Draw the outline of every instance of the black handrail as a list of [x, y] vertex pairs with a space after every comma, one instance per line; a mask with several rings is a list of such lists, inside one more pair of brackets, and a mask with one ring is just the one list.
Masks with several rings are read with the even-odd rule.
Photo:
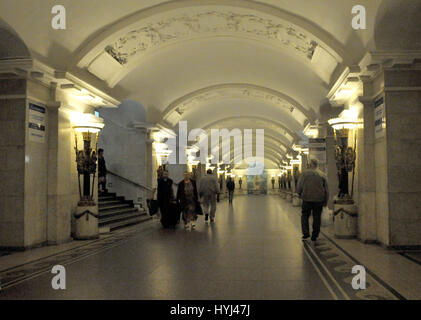
[[120, 175], [115, 173], [108, 170], [107, 169], [107, 174], [110, 174], [117, 177], [122, 180], [129, 183], [141, 188], [142, 188], [149, 191], [153, 191], [153, 189], [142, 185], [124, 177], [120, 176]]

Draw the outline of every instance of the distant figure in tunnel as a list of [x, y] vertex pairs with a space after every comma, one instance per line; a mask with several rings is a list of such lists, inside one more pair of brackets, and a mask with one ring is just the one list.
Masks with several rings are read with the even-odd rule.
[[220, 191], [220, 187], [216, 177], [213, 176], [211, 169], [208, 169], [206, 175], [200, 179], [199, 188], [199, 193], [201, 201], [205, 215], [205, 221], [208, 221], [210, 215], [210, 221], [214, 223], [216, 208], [216, 199], [217, 195]]
[[106, 192], [106, 178], [107, 170], [104, 157], [104, 151], [101, 147], [98, 151], [98, 191], [100, 194]]
[[232, 204], [235, 187], [235, 184], [232, 178], [230, 177], [228, 177], [228, 182], [227, 180], [226, 186], [228, 190], [229, 198], [229, 203]]
[[168, 228], [175, 227], [178, 221], [178, 216], [176, 212], [171, 212], [170, 208], [171, 208], [170, 204], [175, 201], [173, 189], [173, 181], [168, 177], [169, 175], [167, 170], [162, 171], [162, 178], [158, 179], [157, 190], [157, 198], [161, 214], [161, 222], [164, 228]]
[[196, 182], [190, 178], [190, 172], [184, 172], [184, 179], [178, 184], [177, 195], [177, 200], [179, 204], [182, 214], [185, 229], [191, 228], [192, 231], [195, 227], [195, 222], [197, 219], [198, 206], [199, 204], [197, 191]]
[[301, 239], [305, 240], [310, 236], [309, 229], [309, 218], [312, 213], [313, 216], [313, 227], [311, 239], [312, 241], [316, 241], [320, 233], [321, 217], [322, 210], [327, 204], [329, 197], [329, 193], [328, 184], [325, 176], [318, 168], [318, 161], [315, 159], [311, 159], [309, 169], [302, 173], [298, 181], [297, 192], [303, 201], [302, 206], [302, 213], [301, 222], [303, 235]]

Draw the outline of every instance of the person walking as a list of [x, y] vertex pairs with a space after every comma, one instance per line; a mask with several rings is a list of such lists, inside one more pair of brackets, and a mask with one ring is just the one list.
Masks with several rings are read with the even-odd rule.
[[173, 180], [169, 178], [168, 170], [164, 170], [162, 173], [162, 177], [158, 179], [157, 188], [157, 199], [159, 206], [161, 214], [161, 223], [164, 228], [174, 228], [177, 223], [179, 218], [176, 212], [172, 212], [170, 209], [172, 207], [169, 205], [175, 201], [173, 189]]
[[301, 174], [298, 181], [297, 188], [297, 193], [303, 201], [302, 204], [302, 210], [301, 223], [303, 235], [301, 239], [305, 240], [310, 237], [309, 226], [309, 219], [310, 215], [313, 215], [313, 223], [311, 239], [314, 243], [316, 241], [320, 233], [321, 215], [323, 209], [327, 204], [329, 197], [329, 190], [327, 181], [325, 175], [318, 168], [318, 161], [315, 159], [311, 159], [309, 169]]
[[220, 187], [217, 178], [212, 175], [212, 170], [208, 169], [206, 175], [200, 179], [199, 188], [199, 193], [201, 200], [203, 211], [205, 214], [205, 221], [207, 222], [210, 215], [210, 221], [214, 223], [216, 208], [216, 196], [220, 191]]
[[195, 227], [195, 221], [197, 220], [198, 204], [198, 196], [197, 191], [196, 182], [190, 178], [190, 172], [184, 172], [184, 179], [179, 182], [177, 192], [177, 201], [179, 204], [182, 214], [185, 229], [191, 228], [192, 231]]
[[104, 151], [101, 147], [98, 151], [98, 190], [99, 194], [105, 193], [107, 191], [106, 186], [106, 178], [107, 170], [105, 161], [104, 156]]
[[229, 203], [232, 204], [235, 187], [235, 184], [232, 178], [230, 177], [228, 177], [228, 182], [227, 180], [226, 186], [228, 190], [229, 199]]

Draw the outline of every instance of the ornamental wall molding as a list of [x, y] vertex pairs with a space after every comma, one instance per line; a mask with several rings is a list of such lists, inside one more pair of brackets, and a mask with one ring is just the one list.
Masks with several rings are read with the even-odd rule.
[[285, 141], [292, 146], [292, 144], [298, 142], [300, 139], [299, 135], [288, 128], [283, 124], [275, 120], [257, 116], [250, 117], [242, 116], [238, 116], [236, 117], [229, 117], [215, 121], [203, 127], [205, 131], [207, 130], [221, 128], [229, 128], [230, 126], [227, 126], [227, 122], [232, 122], [234, 125], [231, 127], [236, 128], [241, 128], [268, 129], [277, 133], [285, 138]]
[[[277, 140], [275, 140], [271, 139], [266, 136], [264, 138], [264, 143], [265, 143], [264, 147], [270, 149], [277, 152], [278, 153], [282, 156], [282, 157], [287, 155], [289, 149]], [[246, 145], [243, 141], [243, 147], [248, 146], [252, 147], [253, 149], [251, 150], [254, 150], [255, 145], [254, 140], [252, 144], [248, 144]], [[231, 151], [235, 149], [235, 148], [234, 144], [231, 144], [230, 149]], [[222, 150], [222, 146], [219, 146], [220, 150]]]
[[51, 89], [51, 100], [55, 100], [56, 96], [56, 90], [61, 90], [70, 97], [75, 98], [86, 104], [97, 108], [102, 107], [117, 107], [121, 102], [99, 89], [98, 89], [69, 72], [55, 69], [43, 63], [36, 59], [8, 59], [0, 61], [0, 77], [12, 77], [23, 78], [27, 80], [36, 82], [47, 88]]
[[327, 96], [330, 102], [334, 105], [343, 105], [352, 94], [344, 95], [343, 92], [355, 92], [362, 88], [363, 83], [371, 81], [381, 74], [384, 70], [393, 69], [421, 69], [421, 50], [382, 51], [378, 50], [379, 51], [368, 51], [360, 61], [358, 65], [354, 65], [346, 68], [345, 69], [332, 87]]
[[291, 26], [281, 23], [274, 22], [272, 19], [264, 18], [254, 14], [240, 14], [232, 11], [210, 10], [189, 14], [184, 13], [165, 19], [161, 19], [147, 23], [143, 26], [137, 28], [126, 33], [104, 49], [108, 53], [121, 65], [125, 65], [135, 56], [141, 54], [155, 47], [189, 38], [193, 38], [199, 36], [229, 34], [237, 34], [249, 37], [256, 37], [271, 42], [276, 45], [283, 45], [294, 49], [301, 55], [310, 60], [318, 43], [311, 37]]
[[247, 0], [181, 0], [170, 1], [144, 9], [120, 20], [111, 25], [95, 37], [85, 41], [76, 53], [74, 62], [78, 68], [85, 68], [97, 77], [106, 82], [112, 88], [127, 74], [141, 63], [146, 54], [151, 54], [159, 49], [181, 41], [214, 37], [232, 37], [262, 42], [274, 48], [278, 48], [283, 51], [290, 51], [292, 55], [301, 57], [326, 83], [330, 83], [330, 78], [338, 65], [349, 60], [343, 45], [323, 29], [311, 22], [301, 17], [271, 5]]
[[163, 112], [163, 119], [173, 125], [180, 121], [185, 112], [211, 101], [229, 99], [250, 99], [273, 105], [278, 108], [288, 113], [296, 121], [303, 125], [305, 121], [313, 121], [316, 117], [315, 113], [312, 109], [308, 110], [302, 106], [299, 102], [287, 95], [275, 90], [269, 88], [251, 84], [233, 83], [229, 84], [221, 84], [203, 88], [188, 94], [172, 102]]
[[[275, 146], [279, 147], [279, 150], [286, 154], [294, 152], [294, 151], [290, 145], [289, 142], [287, 143], [279, 138], [272, 134], [269, 134], [269, 130], [265, 129], [265, 136], [264, 134], [265, 144], [267, 140], [268, 141], [272, 141], [270, 142]], [[210, 135], [210, 129], [208, 129], [208, 135]]]
[[[279, 159], [283, 158], [286, 154], [287, 153], [282, 152], [282, 150], [275, 145], [269, 144], [266, 143], [266, 140], [264, 148], [265, 152], [268, 150], [271, 151], [279, 157]], [[253, 145], [247, 145], [243, 144], [243, 151], [246, 146], [251, 147], [253, 151], [256, 150], [252, 147], [254, 147], [254, 143]], [[230, 147], [230, 152], [234, 152], [235, 148], [233, 144]], [[220, 145], [220, 154], [224, 155], [224, 153], [222, 153], [222, 148]]]

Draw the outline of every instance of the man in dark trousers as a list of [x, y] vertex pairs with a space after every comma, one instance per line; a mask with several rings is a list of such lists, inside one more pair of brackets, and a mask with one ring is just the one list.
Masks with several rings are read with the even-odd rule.
[[164, 170], [162, 173], [162, 178], [158, 179], [157, 192], [157, 199], [159, 206], [161, 214], [161, 222], [164, 228], [168, 228], [175, 227], [179, 219], [177, 212], [171, 212], [171, 208], [170, 203], [175, 201], [173, 190], [173, 180], [168, 177], [168, 171]]
[[310, 164], [310, 168], [306, 171], [302, 173], [298, 181], [297, 192], [303, 201], [302, 206], [302, 215], [301, 219], [302, 231], [303, 235], [301, 239], [305, 240], [310, 237], [309, 226], [309, 218], [312, 213], [313, 216], [313, 227], [311, 239], [314, 243], [316, 241], [320, 231], [321, 219], [321, 214], [323, 209], [327, 204], [329, 197], [329, 193], [328, 184], [325, 175], [318, 168], [318, 161], [315, 159], [311, 159]]
[[98, 151], [98, 192], [100, 193], [104, 193], [107, 191], [106, 188], [106, 178], [107, 170], [104, 157], [104, 150], [100, 148]]
[[228, 177], [228, 182], [227, 180], [226, 186], [228, 190], [229, 198], [229, 203], [232, 204], [234, 191], [235, 187], [235, 184], [231, 177]]

